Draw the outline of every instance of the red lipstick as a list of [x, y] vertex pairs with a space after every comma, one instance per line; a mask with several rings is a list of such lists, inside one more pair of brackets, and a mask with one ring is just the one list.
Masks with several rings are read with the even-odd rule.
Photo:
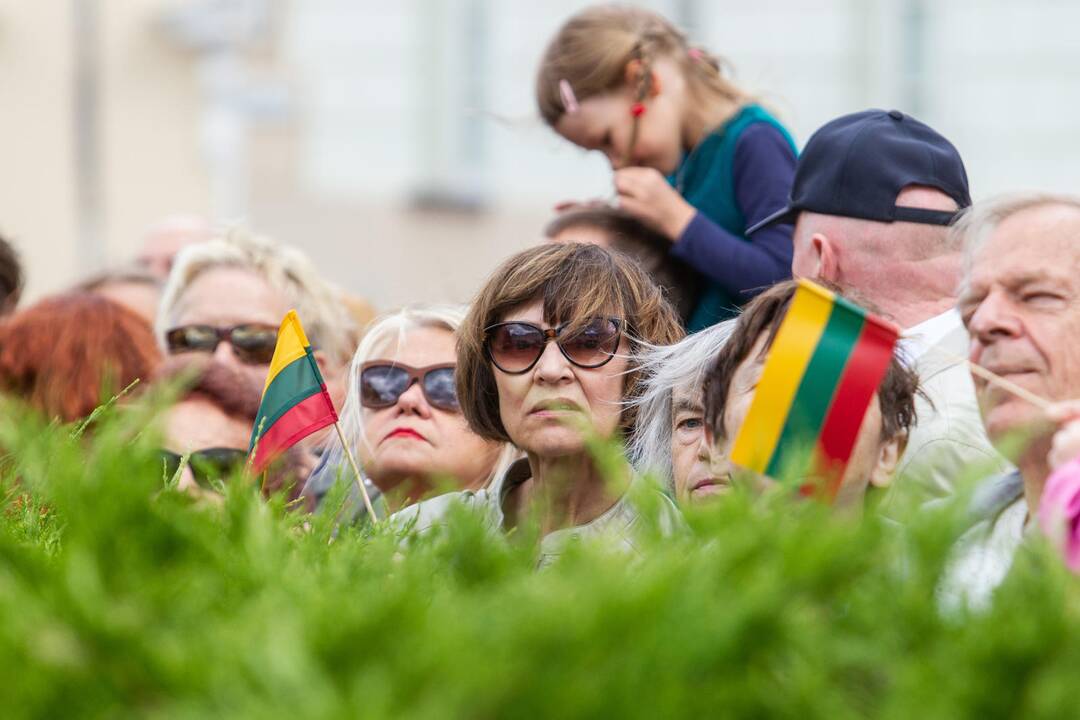
[[421, 434], [414, 430], [407, 428], [397, 428], [388, 434], [385, 439], [389, 439], [397, 437], [408, 438], [419, 440], [427, 440]]

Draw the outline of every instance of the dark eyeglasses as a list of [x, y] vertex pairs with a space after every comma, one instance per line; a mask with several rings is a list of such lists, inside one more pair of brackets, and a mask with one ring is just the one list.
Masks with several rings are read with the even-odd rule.
[[554, 329], [546, 329], [526, 322], [508, 322], [495, 324], [486, 329], [485, 348], [488, 357], [497, 368], [508, 374], [522, 374], [534, 367], [542, 355], [548, 342], [554, 341], [568, 361], [579, 367], [591, 369], [602, 366], [611, 360], [618, 348], [621, 336], [621, 321], [613, 318], [595, 318], [568, 336], [563, 337], [567, 322]]
[[[248, 455], [246, 450], [231, 448], [215, 447], [194, 451], [188, 455], [188, 465], [197, 484], [205, 489], [213, 489], [213, 483], [228, 478], [246, 464]], [[182, 458], [179, 454], [166, 450], [160, 450], [160, 456], [166, 478], [172, 478], [179, 469]]]
[[374, 409], [392, 407], [414, 382], [418, 382], [427, 401], [434, 408], [450, 412], [458, 412], [460, 408], [456, 393], [454, 373], [455, 363], [446, 363], [417, 368], [402, 364], [383, 361], [370, 361], [362, 365], [360, 377], [360, 393], [362, 406]]
[[208, 325], [187, 325], [168, 330], [165, 336], [168, 349], [171, 354], [194, 352], [213, 353], [223, 339], [230, 343], [238, 359], [246, 364], [269, 364], [273, 357], [277, 339], [277, 328], [272, 326], [252, 323], [239, 325], [228, 328], [219, 328]]

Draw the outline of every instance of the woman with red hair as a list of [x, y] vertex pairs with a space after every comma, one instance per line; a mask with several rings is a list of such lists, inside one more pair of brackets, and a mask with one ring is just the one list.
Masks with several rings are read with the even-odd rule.
[[20, 398], [49, 417], [71, 422], [84, 418], [113, 393], [123, 389], [136, 379], [148, 380], [160, 359], [160, 352], [151, 327], [143, 318], [111, 300], [86, 292], [74, 292], [47, 298], [30, 307], [0, 321], [0, 392]]

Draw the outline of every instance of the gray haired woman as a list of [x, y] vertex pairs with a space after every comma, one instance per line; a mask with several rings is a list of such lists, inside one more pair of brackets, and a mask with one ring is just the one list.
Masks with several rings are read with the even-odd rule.
[[730, 335], [735, 321], [729, 320], [705, 329], [671, 345], [653, 347], [643, 358], [644, 390], [634, 402], [638, 409], [638, 424], [629, 444], [629, 455], [638, 472], [654, 474], [664, 481], [680, 503], [696, 500], [722, 491], [726, 488], [713, 476], [710, 468], [711, 447], [705, 438], [702, 385], [704, 376]]

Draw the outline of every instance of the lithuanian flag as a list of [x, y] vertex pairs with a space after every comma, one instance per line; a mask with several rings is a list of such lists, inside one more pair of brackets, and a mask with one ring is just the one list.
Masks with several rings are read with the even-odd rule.
[[338, 418], [310, 346], [295, 310], [290, 310], [281, 323], [274, 352], [256, 420], [249, 450], [251, 472], [260, 474], [276, 457], [311, 433], [337, 422]]
[[732, 461], [750, 470], [774, 477], [806, 477], [809, 472], [828, 478], [829, 496], [834, 495], [854, 446], [864, 415], [889, 366], [898, 334], [898, 328], [814, 283], [802, 279], [770, 349], [751, 405], [730, 453]]

